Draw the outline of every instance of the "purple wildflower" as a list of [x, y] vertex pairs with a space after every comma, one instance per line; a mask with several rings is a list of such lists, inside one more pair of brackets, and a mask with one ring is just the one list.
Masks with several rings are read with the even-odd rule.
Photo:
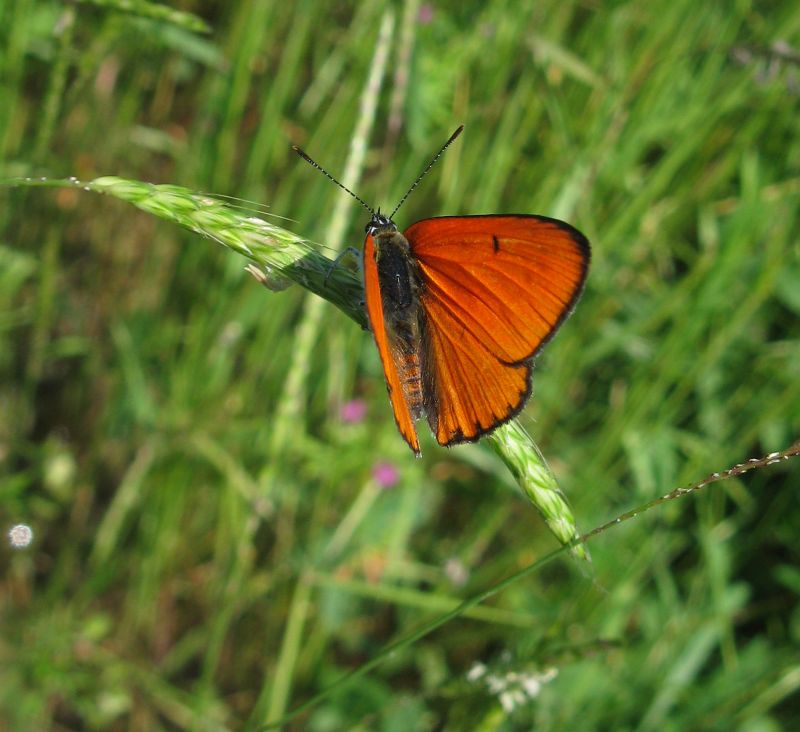
[[399, 482], [400, 474], [397, 468], [390, 462], [382, 461], [375, 464], [372, 469], [372, 476], [380, 488], [387, 489], [393, 488]]
[[339, 410], [339, 415], [342, 422], [349, 424], [357, 424], [363, 421], [366, 415], [367, 408], [365, 400], [359, 399], [353, 399], [342, 404]]

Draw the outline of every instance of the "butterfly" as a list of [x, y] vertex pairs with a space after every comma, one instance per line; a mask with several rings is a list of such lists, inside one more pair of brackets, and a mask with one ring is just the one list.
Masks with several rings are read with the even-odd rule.
[[561, 220], [531, 214], [501, 214], [433, 217], [416, 222], [401, 233], [392, 217], [443, 152], [464, 129], [459, 126], [388, 217], [372, 209], [298, 149], [294, 149], [371, 211], [363, 252], [364, 289], [368, 319], [381, 360], [392, 409], [399, 432], [417, 456], [422, 455], [415, 423], [425, 417], [439, 445], [448, 446], [477, 440], [518, 415], [531, 395], [533, 360], [571, 312], [583, 290], [590, 259], [590, 244], [581, 232]]

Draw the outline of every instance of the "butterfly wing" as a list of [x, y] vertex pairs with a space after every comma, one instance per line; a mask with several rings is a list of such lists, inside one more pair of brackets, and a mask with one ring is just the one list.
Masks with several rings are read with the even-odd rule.
[[420, 298], [425, 327], [422, 351], [425, 409], [429, 423], [440, 445], [448, 445], [475, 440], [515, 416], [522, 409], [530, 393], [532, 359], [570, 313], [582, 290], [591, 256], [587, 238], [566, 223], [545, 217], [525, 215], [491, 215], [431, 218], [415, 223], [404, 232], [419, 267], [422, 283]]
[[387, 388], [398, 429], [403, 437], [418, 457], [421, 453], [419, 443], [410, 406], [407, 400], [403, 382], [398, 369], [398, 361], [402, 356], [388, 337], [382, 302], [379, 277], [375, 254], [375, 244], [372, 236], [368, 235], [365, 242], [363, 262], [366, 306], [370, 324], [383, 367]]

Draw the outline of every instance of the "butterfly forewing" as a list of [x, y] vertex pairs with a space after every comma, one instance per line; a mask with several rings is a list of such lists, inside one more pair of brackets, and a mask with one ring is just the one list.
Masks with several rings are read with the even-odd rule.
[[405, 231], [413, 255], [419, 264], [423, 282], [422, 304], [435, 299], [456, 314], [466, 327], [501, 360], [513, 363], [532, 357], [570, 312], [582, 289], [589, 261], [589, 246], [582, 234], [563, 222], [538, 216], [491, 215], [431, 218], [415, 223]]

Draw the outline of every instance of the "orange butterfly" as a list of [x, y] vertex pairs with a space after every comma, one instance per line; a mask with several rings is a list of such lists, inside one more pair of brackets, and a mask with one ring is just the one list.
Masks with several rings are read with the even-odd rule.
[[[391, 218], [441, 154], [463, 130], [459, 127], [408, 191], [390, 217], [383, 216], [345, 188], [372, 213], [364, 246], [363, 265], [367, 313], [382, 363], [393, 412], [399, 431], [417, 456], [421, 454], [415, 421], [425, 416], [440, 446], [475, 441], [516, 416], [529, 398], [534, 357], [571, 312], [582, 291], [591, 257], [588, 240], [570, 225], [556, 219], [525, 214], [434, 217], [416, 222], [401, 234]], [[299, 149], [294, 149], [340, 186], [344, 187]]]

